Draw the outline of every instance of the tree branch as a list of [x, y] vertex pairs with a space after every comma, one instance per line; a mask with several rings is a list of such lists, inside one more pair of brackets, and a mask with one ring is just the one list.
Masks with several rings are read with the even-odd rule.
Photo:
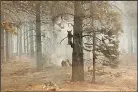
[[61, 45], [61, 42], [67, 38], [68, 37], [66, 37], [62, 39], [60, 43]]

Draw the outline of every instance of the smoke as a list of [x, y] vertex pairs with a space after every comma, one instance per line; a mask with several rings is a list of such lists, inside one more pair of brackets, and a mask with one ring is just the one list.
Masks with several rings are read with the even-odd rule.
[[[69, 44], [68, 46], [68, 40], [66, 37], [66, 39], [61, 42], [61, 40], [65, 38], [66, 36], [67, 38], [67, 30], [68, 31], [72, 30], [72, 28], [71, 28], [65, 23], [63, 23], [64, 27], [64, 29], [61, 29], [61, 27], [59, 31], [59, 26], [57, 30], [55, 27], [56, 30], [55, 30], [57, 37], [54, 41], [53, 44], [54, 45], [53, 52], [50, 57], [51, 57], [51, 61], [52, 63], [57, 65], [60, 66], [61, 66], [62, 59], [63, 60], [70, 59], [68, 60], [72, 61], [72, 48], [71, 48]], [[53, 37], [54, 36], [50, 37], [53, 38]]]
[[[57, 38], [54, 45], [56, 45], [55, 49], [54, 50], [54, 51], [51, 56], [52, 60], [51, 60], [54, 64], [59, 65], [60, 65], [61, 61], [65, 59], [70, 59], [68, 60], [72, 61], [72, 48], [68, 45], [67, 44], [67, 38], [60, 44], [59, 44], [61, 40], [67, 36], [67, 31], [73, 30], [73, 28], [67, 27], [69, 26], [65, 23], [62, 23], [62, 26], [64, 26], [64, 29], [58, 28], [60, 27], [55, 28], [56, 30], [55, 29], [57, 36]], [[130, 22], [131, 18], [129, 17], [132, 17], [128, 15], [128, 12], [131, 12], [132, 13], [133, 11], [134, 15], [137, 9], [132, 10], [134, 11], [127, 10], [125, 7], [125, 3], [128, 1], [112, 1], [111, 3], [118, 7], [121, 11], [122, 12], [121, 15], [122, 13], [123, 27], [124, 33], [121, 34], [119, 38], [120, 42], [119, 46], [119, 50], [124, 53], [124, 52], [128, 53], [128, 47], [129, 49], [128, 42], [128, 35], [130, 35], [129, 32], [131, 29], [129, 25], [128, 27], [128, 23]], [[138, 24], [134, 23], [134, 24], [130, 26], [135, 27]], [[135, 17], [137, 16], [133, 17], [133, 20], [136, 20], [137, 17]], [[127, 4], [130, 5], [127, 7], [131, 7], [131, 5]], [[136, 43], [136, 40], [133, 42]], [[136, 48], [136, 46], [133, 47]], [[134, 1], [133, 3], [135, 3]], [[135, 29], [134, 31], [136, 31]]]
[[[112, 1], [116, 3], [113, 3], [120, 9], [122, 13], [121, 13], [123, 17], [123, 28], [124, 32], [119, 38], [120, 41], [119, 48], [120, 51], [122, 52], [126, 51], [124, 52], [129, 53], [129, 52], [128, 50], [132, 48], [128, 46], [130, 45], [129, 44], [132, 44], [128, 42], [130, 41], [129, 40], [132, 38], [133, 43], [132, 41], [133, 48], [133, 52], [136, 52], [137, 51], [136, 47], [137, 49], [137, 41], [136, 37], [133, 33], [136, 33], [137, 29], [136, 26], [137, 28], [137, 2], [133, 1], [129, 2], [131, 1]], [[131, 36], [131, 30], [132, 32], [132, 37]], [[133, 8], [132, 6], [133, 4]]]
[[[44, 35], [49, 38], [50, 38], [51, 43], [45, 44], [48, 46], [41, 46], [47, 48], [47, 52], [43, 52], [47, 55], [48, 54], [50, 55], [48, 55], [51, 60], [50, 61], [55, 64], [58, 65], [60, 65], [62, 60], [69, 59], [71, 62], [72, 60], [72, 47], [71, 49], [70, 45], [66, 45], [69, 44], [66, 42], [68, 42], [67, 38], [60, 44], [61, 40], [66, 37], [67, 37], [67, 30], [68, 31], [73, 30], [73, 27], [69, 26], [68, 25], [68, 24], [64, 22], [63, 23], [60, 19], [58, 23], [57, 21], [58, 24], [60, 22], [62, 27], [64, 26], [63, 30], [62, 28], [58, 26], [60, 25], [55, 25], [54, 30], [55, 34], [50, 30], [53, 30], [51, 26], [53, 26], [54, 25], [50, 25], [47, 29], [47, 27], [42, 27], [42, 30], [46, 29], [46, 32], [47, 34]], [[119, 50], [122, 51], [128, 52], [128, 36], [130, 35], [129, 32], [130, 30], [134, 29], [135, 32], [137, 30], [136, 25], [137, 27], [137, 15], [134, 14], [137, 14], [137, 3], [135, 1], [131, 1], [134, 3], [133, 6], [133, 8], [131, 4], [125, 5], [125, 2], [129, 2], [127, 1], [112, 1], [112, 4], [114, 4], [123, 12], [122, 17], [123, 15], [123, 28], [124, 32], [119, 38], [120, 41]], [[13, 38], [14, 42], [13, 40], [14, 44], [14, 47], [13, 52], [16, 53], [17, 51], [17, 37], [15, 37]], [[137, 46], [136, 45], [137, 39], [135, 39], [134, 42], [134, 50], [137, 51], [136, 48]], [[128, 13], [132, 13], [134, 15], [136, 16], [129, 16]], [[126, 6], [130, 8], [132, 8], [133, 9], [129, 9], [129, 10], [125, 8]], [[129, 25], [129, 22], [133, 23], [132, 25]], [[47, 31], [48, 29], [49, 31], [49, 33], [48, 34]], [[25, 47], [23, 46], [22, 46], [23, 48], [22, 49]], [[23, 43], [24, 45], [24, 40]], [[71, 19], [73, 19], [72, 17]], [[23, 37], [22, 39], [24, 39]], [[44, 41], [46, 41], [45, 39]], [[44, 43], [43, 45], [45, 45]], [[42, 50], [44, 50], [43, 48]], [[88, 57], [90, 57], [89, 55]], [[131, 26], [131, 29], [130, 27]], [[35, 32], [34, 33], [35, 35]], [[35, 42], [35, 39], [34, 40]]]

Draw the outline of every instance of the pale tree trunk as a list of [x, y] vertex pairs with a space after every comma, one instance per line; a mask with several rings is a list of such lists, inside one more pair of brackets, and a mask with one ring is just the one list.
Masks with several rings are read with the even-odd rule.
[[11, 33], [11, 52], [10, 56], [13, 56], [13, 52], [14, 48], [13, 45], [14, 47], [13, 42], [13, 35]]
[[129, 31], [128, 34], [129, 32], [128, 37], [128, 50], [130, 55], [134, 54], [133, 53], [133, 45], [132, 34], [132, 30], [127, 30]]
[[9, 60], [9, 34], [7, 30], [6, 32], [6, 62], [10, 61]]
[[22, 30], [19, 30], [19, 56], [21, 59], [22, 51]]
[[72, 61], [72, 81], [83, 81], [84, 79], [84, 68], [83, 55], [82, 40], [82, 26], [81, 11], [81, 5], [80, 1], [78, 2], [79, 1], [75, 1], [74, 8], [75, 8], [74, 11], [75, 16], [74, 17], [74, 25], [73, 40], [73, 46]]
[[27, 25], [26, 32], [26, 39], [25, 37], [26, 41], [26, 53], [28, 57], [29, 55], [29, 48], [28, 43], [29, 45], [28, 41], [29, 43], [28, 38], [28, 27]]
[[12, 39], [12, 34], [13, 33], [9, 34], [9, 46], [8, 44], [9, 48], [8, 46], [9, 50], [9, 58], [11, 58], [13, 50], [13, 46]]
[[24, 26], [23, 34], [24, 42], [24, 53], [26, 56], [26, 38], [25, 40], [26, 36], [26, 27]]
[[30, 56], [33, 57], [34, 57], [34, 39], [33, 41], [34, 37], [33, 34], [34, 36], [33, 31], [33, 26], [34, 25], [30, 24], [29, 36], [30, 40]]
[[17, 35], [18, 33], [17, 38], [17, 57], [19, 54], [19, 28], [17, 28]]
[[133, 43], [134, 47], [134, 54], [137, 54], [137, 31], [134, 31], [133, 35], [134, 37], [134, 45]]
[[43, 66], [42, 59], [42, 51], [41, 38], [41, 22], [40, 9], [40, 2], [38, 2], [40, 1], [36, 2], [36, 57], [37, 67], [37, 71], [40, 71], [41, 70]]
[[[51, 54], [55, 52], [55, 48], [57, 35], [56, 34], [54, 30], [54, 23], [52, 15], [53, 15], [53, 11], [51, 11], [50, 10], [51, 19], [51, 23], [50, 24], [51, 28], [50, 28], [52, 32], [51, 37], [51, 51], [50, 49], [51, 53], [50, 51]], [[52, 10], [52, 8], [50, 9]]]

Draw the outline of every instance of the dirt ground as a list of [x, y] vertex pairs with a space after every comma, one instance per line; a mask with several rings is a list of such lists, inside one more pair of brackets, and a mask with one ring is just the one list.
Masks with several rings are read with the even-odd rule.
[[[15, 60], [10, 61], [6, 63], [2, 63], [1, 80], [2, 91], [32, 91], [30, 90], [37, 91], [48, 90], [54, 88], [58, 91], [136, 91], [137, 89], [137, 64], [136, 57], [133, 57], [131, 58], [127, 56], [122, 56], [121, 59], [122, 62], [121, 63], [117, 69], [106, 68], [103, 70], [107, 73], [105, 74], [97, 74], [96, 77], [96, 84], [91, 84], [91, 79], [92, 77], [90, 73], [86, 72], [85, 73], [85, 81], [83, 82], [75, 82], [75, 83], [70, 81], [71, 77], [71, 67], [65, 68], [59, 66], [55, 66], [53, 65], [45, 67], [45, 69], [44, 70], [40, 72], [37, 72], [36, 73], [34, 60], [30, 59], [26, 57], [22, 57], [21, 61], [14, 58]], [[52, 82], [51, 85], [47, 85], [45, 84], [49, 83]], [[53, 84], [53, 88], [52, 86]]]

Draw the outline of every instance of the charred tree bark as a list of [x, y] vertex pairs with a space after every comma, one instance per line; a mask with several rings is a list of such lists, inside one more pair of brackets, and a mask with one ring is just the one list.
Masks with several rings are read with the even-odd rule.
[[81, 6], [80, 2], [75, 1], [74, 8], [75, 6], [74, 12], [75, 16], [74, 17], [74, 26], [73, 41], [73, 47], [72, 62], [72, 81], [83, 81], [84, 79], [84, 68], [83, 55], [82, 40], [82, 23], [81, 14], [80, 10], [81, 10], [80, 6]]
[[41, 23], [40, 10], [40, 2], [38, 2], [40, 1], [36, 2], [36, 58], [37, 66], [37, 70], [40, 71], [41, 70], [43, 66], [42, 57], [42, 50], [41, 37]]

